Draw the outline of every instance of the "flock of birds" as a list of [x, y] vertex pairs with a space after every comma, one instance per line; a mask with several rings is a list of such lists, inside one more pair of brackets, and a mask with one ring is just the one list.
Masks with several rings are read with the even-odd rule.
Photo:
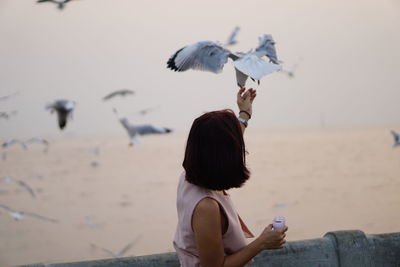
[[[177, 50], [167, 61], [167, 68], [177, 72], [182, 72], [191, 69], [219, 73], [223, 70], [224, 65], [231, 59], [236, 73], [236, 82], [239, 87], [245, 87], [248, 78], [259, 83], [262, 78], [267, 75], [277, 71], [286, 75], [290, 78], [294, 77], [298, 64], [294, 65], [292, 69], [288, 70], [283, 69], [277, 55], [274, 40], [270, 34], [264, 34], [259, 37], [259, 45], [247, 52], [231, 52], [227, 47], [237, 44], [238, 26], [232, 32], [224, 43], [209, 41], [200, 41]], [[140, 136], [151, 134], [164, 134], [172, 132], [170, 128], [155, 126], [150, 124], [138, 125], [132, 124], [126, 117], [120, 116], [116, 108], [112, 109], [121, 124], [128, 134], [131, 145], [140, 143]], [[73, 112], [77, 105], [77, 102], [65, 99], [58, 99], [44, 107], [52, 113], [57, 113], [57, 118], [58, 126], [60, 130], [66, 129], [67, 123], [72, 117]], [[7, 156], [5, 149], [15, 145], [19, 145], [25, 150], [32, 144], [36, 143], [44, 145], [44, 152], [47, 152], [49, 142], [42, 138], [36, 136], [25, 141], [14, 139], [4, 141], [1, 145], [3, 149], [2, 156], [4, 161]], [[17, 210], [5, 205], [0, 204], [0, 208], [8, 213], [14, 220], [18, 221], [29, 217], [52, 223], [58, 223], [58, 220], [34, 213], [25, 211]], [[32, 187], [25, 181], [8, 176], [0, 178], [0, 182], [7, 183], [13, 183], [25, 190], [32, 198], [36, 198], [36, 194]], [[121, 257], [138, 242], [139, 237], [124, 247], [123, 249], [116, 253], [91, 243], [91, 246], [102, 250], [115, 258]], [[119, 97], [123, 97], [136, 94], [133, 90], [127, 89], [122, 89], [111, 92], [102, 98], [103, 101], [109, 101], [114, 98]], [[73, 0], [38, 0], [37, 3], [43, 3], [48, 2], [56, 4], [60, 10], [64, 9], [66, 4]], [[9, 119], [19, 113], [15, 110], [10, 111], [0, 111], [0, 119]], [[393, 147], [400, 146], [400, 134], [392, 129], [391, 133], [394, 139]], [[0, 96], [0, 102], [5, 101], [17, 95], [18, 92], [8, 95]], [[147, 108], [138, 112], [144, 116], [155, 108]], [[98, 155], [99, 151], [97, 148], [86, 152], [88, 152]]]

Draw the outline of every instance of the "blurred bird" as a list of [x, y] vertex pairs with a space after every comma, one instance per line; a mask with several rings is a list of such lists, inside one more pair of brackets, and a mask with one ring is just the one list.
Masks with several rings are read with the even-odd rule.
[[1, 96], [0, 97], [0, 101], [4, 101], [9, 99], [14, 96], [18, 94], [20, 92], [16, 91], [18, 92], [15, 92], [9, 95]]
[[17, 185], [21, 187], [26, 191], [34, 198], [36, 198], [36, 194], [35, 194], [33, 189], [30, 185], [25, 182], [21, 180], [19, 180], [9, 176], [5, 176], [7, 177], [2, 177], [0, 180], [5, 181], [3, 182], [9, 183], [13, 182], [17, 184]]
[[126, 130], [129, 136], [131, 141], [130, 145], [137, 144], [139, 144], [141, 141], [139, 136], [143, 135], [154, 134], [163, 134], [172, 132], [172, 130], [168, 128], [154, 126], [149, 124], [139, 125], [134, 125], [129, 122], [127, 118], [122, 118], [121, 117], [120, 122]]
[[392, 147], [395, 147], [400, 146], [400, 134], [393, 130], [391, 130], [392, 136], [393, 134], [394, 142], [392, 145]]
[[3, 148], [7, 148], [13, 145], [18, 144], [25, 150], [29, 149], [28, 148], [25, 143], [19, 140], [15, 139], [10, 139], [8, 140], [4, 142], [3, 142], [2, 146]]
[[[163, 134], [172, 132], [172, 130], [168, 128], [154, 126], [149, 124], [139, 125], [134, 125], [130, 123], [128, 119], [124, 117], [120, 117], [119, 120], [122, 125], [126, 130], [129, 136], [131, 141], [129, 145], [139, 144], [141, 142], [140, 135], [157, 134]], [[117, 111], [114, 107], [114, 113], [117, 114]]]
[[8, 120], [10, 117], [15, 115], [19, 112], [15, 110], [8, 112], [4, 111], [0, 112], [0, 118], [3, 118]]
[[50, 109], [51, 114], [52, 113], [56, 110], [58, 117], [58, 121], [59, 127], [62, 131], [64, 129], [67, 123], [68, 118], [72, 117], [72, 113], [75, 107], [76, 103], [75, 101], [67, 100], [57, 100], [52, 103], [53, 104], [48, 104], [45, 109]]
[[230, 35], [227, 40], [224, 44], [224, 46], [229, 46], [233, 45], [237, 43], [237, 39], [236, 38], [238, 33], [240, 29], [239, 27], [235, 27], [231, 34]]
[[18, 211], [11, 208], [7, 206], [0, 204], [0, 208], [1, 208], [7, 211], [14, 220], [18, 221], [23, 219], [26, 217], [30, 217], [54, 223], [57, 223], [58, 221], [58, 220], [47, 217], [34, 213], [22, 211]]
[[296, 63], [289, 69], [282, 68], [280, 72], [280, 73], [284, 74], [288, 76], [288, 78], [294, 78], [295, 74], [296, 69], [297, 70], [299, 63], [302, 59], [303, 58], [300, 58], [297, 63]]
[[100, 148], [98, 147], [93, 147], [91, 148], [80, 148], [80, 151], [88, 153], [93, 155], [98, 156], [100, 155]]
[[129, 113], [129, 115], [132, 114], [138, 114], [143, 116], [146, 115], [151, 112], [160, 107], [159, 104], [158, 106], [150, 107], [141, 109], [135, 112], [131, 113]]
[[116, 96], [118, 96], [118, 95], [123, 97], [129, 95], [133, 95], [135, 92], [133, 90], [127, 89], [120, 89], [122, 90], [117, 90], [103, 97], [103, 101], [104, 101], [108, 100]]
[[107, 253], [114, 258], [122, 258], [125, 253], [130, 249], [139, 241], [140, 237], [139, 235], [133, 242], [132, 242], [127, 245], [121, 250], [119, 252], [115, 253], [108, 249], [100, 247], [92, 243], [91, 244], [92, 247], [94, 248], [98, 248], [102, 250]]
[[40, 3], [49, 2], [57, 4], [57, 6], [60, 10], [64, 9], [66, 3], [70, 2], [71, 1], [73, 0], [38, 0], [37, 3]]
[[48, 151], [49, 143], [46, 139], [39, 137], [33, 137], [31, 138], [26, 141], [25, 140], [25, 145], [29, 145], [34, 143], [38, 143], [44, 145], [45, 147], [43, 151], [43, 152], [47, 152]]
[[[274, 43], [271, 35], [264, 34], [259, 39], [259, 45], [254, 52], [251, 50], [246, 53], [232, 53], [221, 45], [215, 42], [209, 41], [201, 41], [182, 48], [172, 55], [167, 62], [167, 68], [180, 72], [190, 69], [208, 71], [215, 73], [220, 73], [230, 57], [232, 59], [236, 72], [237, 83], [239, 87], [244, 87], [248, 76], [249, 78], [259, 81], [262, 77], [273, 72], [281, 69], [277, 59]], [[261, 58], [265, 56], [269, 58], [270, 62], [267, 62]]]

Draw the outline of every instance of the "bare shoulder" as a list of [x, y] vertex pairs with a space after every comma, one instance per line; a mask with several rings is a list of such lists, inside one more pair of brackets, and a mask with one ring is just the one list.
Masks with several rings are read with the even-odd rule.
[[208, 214], [213, 215], [215, 215], [217, 212], [219, 215], [219, 206], [218, 202], [214, 199], [207, 197], [199, 201], [194, 211], [196, 213], [200, 213], [204, 215]]

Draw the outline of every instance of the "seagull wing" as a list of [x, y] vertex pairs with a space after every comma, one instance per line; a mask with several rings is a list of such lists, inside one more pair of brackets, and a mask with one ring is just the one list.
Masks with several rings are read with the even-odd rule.
[[103, 97], [103, 101], [109, 100], [110, 99], [118, 95], [124, 96], [125, 95], [130, 94], [134, 94], [134, 91], [126, 89], [121, 89], [123, 90], [118, 90], [111, 93]]
[[400, 134], [393, 130], [391, 130], [391, 132], [394, 138], [395, 143], [400, 143]]
[[132, 246], [136, 245], [139, 240], [140, 240], [141, 236], [138, 236], [135, 240], [124, 247], [118, 254], [119, 256], [123, 256], [129, 249], [131, 249]]
[[260, 55], [264, 55], [268, 57], [272, 63], [279, 64], [277, 57], [275, 46], [275, 42], [272, 37], [272, 35], [266, 34], [265, 34], [259, 37], [259, 45], [256, 49], [255, 51], [259, 53]]
[[142, 135], [151, 134], [158, 134], [167, 133], [172, 131], [166, 128], [159, 127], [148, 124], [145, 125], [139, 125], [135, 126], [135, 128], [138, 134]]
[[16, 181], [18, 185], [25, 189], [27, 192], [31, 194], [31, 196], [35, 198], [36, 196], [32, 187], [23, 181], [22, 180], [18, 180]]
[[121, 93], [117, 91], [115, 91], [103, 97], [103, 101], [109, 100], [110, 99], [114, 97], [119, 94]]
[[225, 46], [233, 45], [237, 43], [237, 42], [236, 38], [238, 33], [240, 29], [239, 27], [235, 27], [234, 29], [228, 38], [225, 44]]
[[281, 69], [281, 66], [273, 63], [266, 62], [254, 54], [250, 53], [233, 62], [235, 68], [244, 74], [254, 79], [259, 80], [264, 76], [273, 72]]
[[31, 138], [24, 143], [26, 144], [37, 143], [41, 143], [47, 146], [48, 144], [49, 146], [49, 142], [46, 139], [38, 137], [33, 137]]
[[0, 208], [2, 208], [10, 212], [14, 212], [16, 211], [12, 209], [7, 206], [0, 204]]
[[240, 71], [236, 68], [235, 68], [237, 83], [238, 86], [241, 87], [245, 87], [246, 81], [248, 77], [249, 76]]
[[118, 255], [111, 251], [105, 248], [95, 245], [96, 244], [91, 243], [91, 247], [92, 246], [96, 248], [100, 249], [112, 256], [114, 258], [118, 258]]
[[58, 223], [59, 221], [55, 219], [43, 216], [35, 213], [29, 212], [21, 212], [22, 215], [24, 215], [36, 218], [41, 220], [48, 221], [54, 223]]
[[179, 50], [172, 56], [170, 58], [167, 63], [167, 67], [175, 71], [181, 72], [190, 69], [208, 71], [215, 73], [221, 72], [224, 66], [228, 59], [230, 52], [217, 43], [209, 41], [202, 41], [185, 47]]

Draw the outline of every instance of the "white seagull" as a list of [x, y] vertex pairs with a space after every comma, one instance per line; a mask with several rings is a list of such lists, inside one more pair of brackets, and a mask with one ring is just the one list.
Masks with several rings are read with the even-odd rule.
[[66, 6], [64, 5], [72, 0], [38, 0], [37, 3], [49, 2], [57, 4], [57, 7], [61, 10]]
[[25, 150], [27, 150], [28, 147], [27, 147], [25, 143], [19, 140], [15, 139], [10, 139], [8, 140], [4, 142], [3, 142], [2, 146], [3, 148], [7, 148], [13, 145], [18, 144]]
[[63, 100], [57, 100], [52, 103], [47, 105], [45, 109], [49, 109], [52, 114], [55, 110], [57, 112], [58, 118], [58, 122], [60, 130], [64, 129], [67, 123], [68, 118], [72, 117], [72, 113], [76, 105], [76, 102], [74, 101], [62, 99]]
[[393, 134], [394, 142], [392, 145], [392, 147], [395, 147], [400, 146], [400, 133], [397, 132], [393, 130], [391, 130], [392, 136]]
[[[277, 58], [273, 39], [271, 35], [264, 34], [259, 39], [259, 46], [253, 51], [251, 50], [246, 53], [233, 53], [217, 42], [207, 41], [201, 41], [188, 46], [183, 47], [172, 55], [167, 62], [167, 67], [175, 71], [182, 72], [190, 69], [208, 71], [215, 73], [220, 73], [230, 57], [232, 59], [236, 72], [237, 86], [244, 87], [248, 76], [249, 77], [258, 81], [264, 76], [273, 72], [282, 69]], [[269, 58], [269, 63], [262, 58], [265, 56]]]
[[91, 244], [92, 247], [101, 249], [102, 250], [107, 253], [114, 258], [122, 258], [125, 253], [130, 249], [139, 241], [140, 237], [139, 235], [133, 242], [132, 242], [126, 245], [123, 249], [116, 253], [115, 253], [108, 249], [100, 247], [92, 243]]
[[150, 124], [139, 125], [135, 125], [130, 123], [127, 118], [120, 118], [120, 122], [126, 130], [129, 136], [131, 141], [130, 145], [137, 144], [141, 142], [140, 136], [142, 135], [155, 134], [163, 134], [172, 132], [172, 130], [168, 128], [155, 126]]
[[2, 208], [8, 212], [14, 220], [18, 221], [23, 219], [28, 216], [29, 217], [30, 217], [42, 220], [54, 223], [57, 223], [58, 221], [58, 220], [47, 217], [34, 213], [22, 211], [18, 211], [11, 208], [7, 206], [0, 204], [0, 208]]
[[[136, 125], [132, 124], [128, 119], [124, 117], [120, 117], [119, 120], [122, 125], [126, 130], [129, 136], [131, 141], [129, 145], [139, 144], [141, 142], [140, 135], [157, 134], [163, 134], [172, 132], [172, 130], [168, 128], [155, 126], [151, 125], [152, 124]], [[117, 111], [114, 107], [114, 113], [118, 114], [117, 113]]]
[[120, 89], [122, 90], [117, 90], [103, 97], [103, 101], [104, 101], [108, 100], [116, 96], [118, 96], [118, 95], [123, 97], [127, 95], [133, 95], [135, 92], [133, 90], [127, 89]]

